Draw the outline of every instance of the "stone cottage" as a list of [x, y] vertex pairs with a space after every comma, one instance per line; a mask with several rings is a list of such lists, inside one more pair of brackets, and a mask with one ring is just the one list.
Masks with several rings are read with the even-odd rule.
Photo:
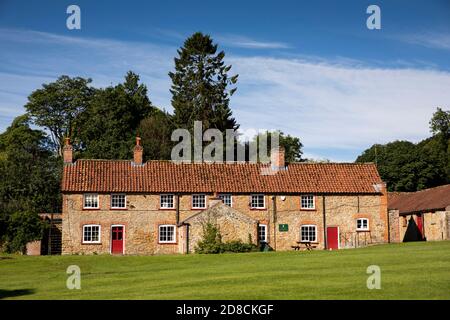
[[390, 221], [390, 230], [392, 242], [422, 241], [426, 240], [430, 241], [445, 240], [450, 239], [450, 184], [428, 189], [415, 192], [394, 192], [388, 194], [388, 205]]
[[62, 254], [98, 253], [125, 254], [162, 254], [194, 252], [197, 241], [202, 238], [202, 225], [210, 220], [218, 226], [224, 240], [238, 240], [265, 243], [275, 250], [289, 250], [307, 247], [319, 249], [339, 249], [388, 242], [387, 192], [374, 164], [308, 163], [284, 163], [284, 149], [272, 150], [272, 164], [250, 163], [176, 163], [169, 161], [153, 161], [143, 162], [143, 150], [138, 137], [134, 152], [134, 159], [129, 161], [119, 160], [72, 160], [72, 147], [67, 139], [64, 149], [64, 169], [62, 183], [63, 202], [62, 215]]

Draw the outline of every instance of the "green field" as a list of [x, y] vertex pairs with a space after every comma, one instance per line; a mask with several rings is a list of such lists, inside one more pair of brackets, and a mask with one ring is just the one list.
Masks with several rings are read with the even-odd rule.
[[[0, 255], [0, 298], [7, 299], [450, 299], [450, 241], [382, 245], [358, 249], [334, 251], [246, 253], [241, 254], [149, 256], [47, 256], [37, 257], [10, 255]], [[66, 289], [66, 268], [70, 265], [78, 265], [81, 270], [81, 290]], [[366, 272], [368, 265], [378, 265], [381, 269], [381, 289], [367, 290], [366, 281], [369, 276]]]

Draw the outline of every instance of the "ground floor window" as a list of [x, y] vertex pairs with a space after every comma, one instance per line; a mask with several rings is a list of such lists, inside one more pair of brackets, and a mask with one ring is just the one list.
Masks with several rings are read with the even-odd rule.
[[267, 225], [265, 224], [259, 224], [258, 227], [258, 232], [259, 242], [264, 243], [268, 242], [267, 241]]
[[101, 229], [100, 225], [84, 225], [83, 228], [83, 243], [100, 243], [100, 229]]
[[365, 231], [369, 230], [369, 220], [366, 218], [358, 218], [356, 222], [357, 222], [357, 230], [360, 231]]
[[175, 225], [160, 225], [159, 228], [159, 242], [162, 243], [174, 243], [176, 242], [175, 233]]
[[302, 242], [317, 242], [317, 227], [314, 225], [302, 225], [301, 227], [300, 238]]

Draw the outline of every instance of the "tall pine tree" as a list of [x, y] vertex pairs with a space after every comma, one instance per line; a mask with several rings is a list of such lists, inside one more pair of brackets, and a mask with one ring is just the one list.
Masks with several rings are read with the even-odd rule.
[[193, 129], [194, 121], [202, 121], [203, 129], [216, 128], [224, 132], [225, 129], [237, 129], [238, 125], [232, 116], [232, 112], [229, 106], [230, 96], [235, 92], [236, 88], [228, 88], [237, 82], [238, 75], [228, 76], [232, 65], [226, 65], [223, 60], [225, 55], [223, 51], [217, 52], [217, 44], [214, 44], [210, 36], [197, 32], [187, 39], [182, 47], [177, 51], [179, 56], [175, 59], [175, 72], [170, 72], [169, 75], [172, 80], [171, 92], [173, 96], [172, 99], [172, 105], [174, 108], [174, 125], [179, 128]]

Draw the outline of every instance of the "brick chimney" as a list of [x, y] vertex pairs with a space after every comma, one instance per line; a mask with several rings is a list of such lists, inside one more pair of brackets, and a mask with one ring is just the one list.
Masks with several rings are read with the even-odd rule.
[[273, 170], [285, 170], [285, 151], [284, 147], [280, 146], [277, 148], [273, 148], [271, 151], [271, 166]]
[[143, 163], [143, 148], [141, 144], [141, 139], [140, 137], [136, 137], [136, 144], [134, 148], [134, 157], [133, 161], [135, 165], [142, 165]]
[[70, 143], [70, 138], [66, 136], [63, 149], [63, 159], [65, 164], [68, 163], [72, 163], [73, 161], [73, 148], [71, 144]]

